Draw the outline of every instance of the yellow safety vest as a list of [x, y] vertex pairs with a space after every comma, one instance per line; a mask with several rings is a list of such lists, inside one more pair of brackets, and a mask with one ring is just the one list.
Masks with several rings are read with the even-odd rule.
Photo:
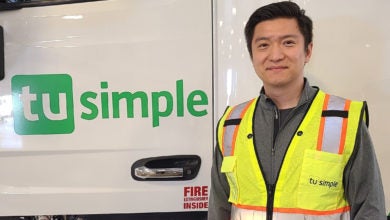
[[[344, 195], [343, 178], [343, 171], [354, 149], [356, 135], [360, 122], [365, 116], [365, 103], [361, 102], [348, 100], [319, 91], [313, 101], [291, 142], [285, 156], [274, 191], [273, 214], [278, 219], [303, 219], [296, 216], [319, 216], [314, 219], [349, 219], [349, 205]], [[226, 174], [230, 187], [230, 193], [229, 200], [233, 205], [232, 219], [257, 219], [255, 218], [242, 218], [249, 209], [249, 216], [265, 216], [267, 208], [267, 187], [257, 158], [253, 141], [253, 118], [258, 98], [227, 109], [220, 121], [218, 127], [218, 141], [223, 157], [221, 172]], [[242, 217], [233, 218], [238, 215]]]

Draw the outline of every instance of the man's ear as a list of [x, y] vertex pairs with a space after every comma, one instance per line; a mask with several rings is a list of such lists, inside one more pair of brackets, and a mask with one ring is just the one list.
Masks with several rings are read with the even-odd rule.
[[310, 60], [312, 53], [313, 46], [313, 42], [309, 43], [306, 49], [305, 54], [306, 52], [305, 63], [308, 63]]

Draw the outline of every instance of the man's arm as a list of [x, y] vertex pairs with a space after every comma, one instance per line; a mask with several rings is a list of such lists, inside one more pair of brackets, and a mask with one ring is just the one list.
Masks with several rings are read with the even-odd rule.
[[229, 186], [225, 175], [220, 172], [220, 170], [223, 158], [218, 145], [215, 148], [211, 173], [211, 184], [209, 204], [208, 213], [208, 220], [229, 220], [230, 218], [231, 205], [228, 201], [229, 193]]
[[358, 131], [357, 136], [355, 150], [352, 156], [350, 163], [347, 165], [345, 175], [345, 187], [347, 200], [349, 201], [351, 208], [351, 220], [386, 220], [384, 194], [380, 172], [374, 149], [367, 127], [364, 122], [362, 122]]

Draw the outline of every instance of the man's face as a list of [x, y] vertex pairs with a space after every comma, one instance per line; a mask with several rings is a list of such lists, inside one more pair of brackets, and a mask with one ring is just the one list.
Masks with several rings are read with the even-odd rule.
[[310, 59], [312, 48], [312, 44], [309, 44], [308, 48], [305, 50], [304, 42], [304, 38], [300, 31], [296, 20], [292, 18], [276, 18], [278, 19], [269, 20], [261, 22], [256, 25], [252, 42], [252, 63], [257, 74], [263, 82], [265, 88], [280, 88], [303, 82], [303, 72], [304, 66]]

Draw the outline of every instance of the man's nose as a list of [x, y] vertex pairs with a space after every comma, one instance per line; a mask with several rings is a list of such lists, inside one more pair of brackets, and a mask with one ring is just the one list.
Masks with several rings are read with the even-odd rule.
[[281, 60], [285, 57], [283, 50], [279, 45], [273, 45], [271, 48], [269, 56], [269, 59], [274, 62], [277, 62]]

